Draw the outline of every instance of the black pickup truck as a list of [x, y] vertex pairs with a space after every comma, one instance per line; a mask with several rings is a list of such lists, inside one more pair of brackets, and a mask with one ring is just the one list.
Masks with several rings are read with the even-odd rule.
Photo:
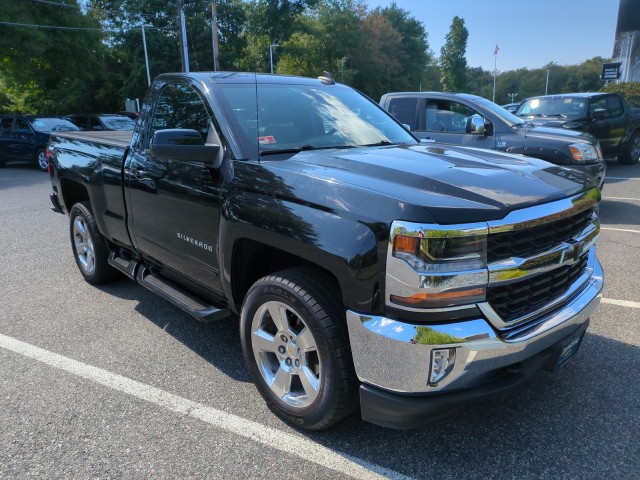
[[598, 141], [601, 147], [605, 158], [616, 158], [620, 164], [636, 164], [640, 158], [640, 109], [632, 109], [622, 95], [615, 93], [591, 92], [553, 95], [528, 98], [522, 102], [516, 112], [517, 116], [525, 119], [535, 124], [547, 127], [562, 128], [586, 132], [592, 134]]
[[431, 139], [456, 145], [497, 150], [530, 156], [587, 173], [599, 187], [603, 186], [606, 167], [598, 142], [589, 134], [558, 128], [536, 127], [531, 123], [515, 116], [503, 108], [488, 100], [478, 96], [460, 93], [434, 92], [396, 92], [383, 95], [379, 103], [420, 139]]
[[372, 100], [326, 76], [311, 79], [243, 73], [195, 73], [159, 75], [149, 90], [135, 132], [55, 132], [49, 146], [53, 210], [69, 215], [71, 247], [81, 274], [90, 284], [104, 282], [123, 274], [203, 321], [239, 316], [240, 340], [248, 369], [270, 408], [289, 423], [311, 430], [328, 427], [360, 407], [364, 420], [389, 427], [411, 428], [444, 415], [466, 403], [512, 387], [538, 371], [558, 368], [576, 351], [599, 300], [604, 277], [594, 250], [600, 227], [597, 215], [600, 192], [588, 177], [536, 159], [483, 150], [420, 142]]

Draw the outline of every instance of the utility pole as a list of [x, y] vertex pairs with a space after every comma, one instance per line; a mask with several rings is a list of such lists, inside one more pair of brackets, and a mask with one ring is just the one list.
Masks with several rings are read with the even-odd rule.
[[270, 44], [270, 70], [272, 75], [274, 73], [273, 56], [273, 48], [276, 48], [280, 46], [277, 44]]
[[216, 0], [212, 0], [211, 3], [212, 16], [211, 21], [212, 35], [213, 57], [213, 71], [219, 71], [218, 48], [218, 39], [217, 16], [217, 11]]
[[147, 24], [143, 24], [141, 27], [142, 31], [143, 43], [145, 59], [146, 70], [148, 82], [149, 87], [151, 83], [150, 78], [150, 73], [149, 62], [148, 58], [147, 47], [145, 31], [145, 27], [153, 27], [153, 25]]
[[548, 94], [548, 90], [549, 78], [550, 70], [546, 70], [547, 75], [546, 76], [545, 93], [546, 96]]
[[188, 49], [186, 31], [186, 22], [183, 7], [182, 1], [180, 1], [178, 5], [178, 9], [181, 33], [180, 38], [181, 55], [183, 71], [188, 73], [190, 71], [189, 68]]

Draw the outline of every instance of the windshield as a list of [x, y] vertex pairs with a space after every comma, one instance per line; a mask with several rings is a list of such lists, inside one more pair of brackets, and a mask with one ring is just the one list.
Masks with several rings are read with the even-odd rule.
[[47, 133], [58, 131], [69, 131], [71, 130], [76, 131], [81, 130], [77, 126], [70, 122], [66, 120], [57, 118], [38, 118], [30, 120], [31, 125], [35, 130], [40, 132]]
[[507, 124], [511, 127], [522, 124], [522, 120], [501, 106], [498, 105], [493, 102], [483, 98], [476, 99], [477, 103], [483, 106], [499, 117]]
[[369, 145], [381, 145], [407, 143], [416, 144], [417, 140], [376, 104], [354, 90], [335, 85], [303, 85], [260, 84], [256, 85], [221, 85], [224, 102], [230, 110], [251, 151], [266, 154], [284, 151], [331, 148], [344, 148]]
[[538, 97], [527, 99], [521, 104], [516, 113], [519, 117], [539, 117], [546, 118], [550, 117], [555, 118], [575, 119], [587, 116], [587, 99], [576, 97]]
[[127, 117], [123, 116], [101, 116], [100, 119], [108, 130], [119, 130], [123, 131], [134, 130], [136, 123], [131, 119]]

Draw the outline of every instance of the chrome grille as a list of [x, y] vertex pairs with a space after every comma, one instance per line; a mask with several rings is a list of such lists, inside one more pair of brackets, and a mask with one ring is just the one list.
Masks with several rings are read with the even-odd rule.
[[524, 316], [548, 304], [565, 293], [584, 271], [587, 265], [588, 254], [584, 254], [580, 260], [572, 265], [565, 266], [537, 276], [521, 281], [501, 286], [487, 288], [487, 300], [494, 310], [506, 323]]
[[547, 250], [561, 243], [574, 238], [584, 230], [591, 221], [593, 216], [593, 207], [575, 215], [552, 222], [525, 229], [493, 234], [488, 237], [487, 256], [489, 263], [516, 257], [527, 257], [538, 252]]

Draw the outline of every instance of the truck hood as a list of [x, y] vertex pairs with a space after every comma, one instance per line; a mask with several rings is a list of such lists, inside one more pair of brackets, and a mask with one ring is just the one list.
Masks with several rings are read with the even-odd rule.
[[[287, 197], [296, 203], [313, 204], [331, 211], [354, 211], [359, 215], [371, 212], [376, 221], [389, 221], [397, 219], [412, 221], [425, 221], [425, 210], [440, 224], [474, 222], [500, 219], [513, 210], [552, 201], [579, 193], [589, 186], [589, 178], [581, 173], [528, 157], [512, 155], [489, 150], [458, 147], [441, 144], [361, 148], [341, 150], [304, 151], [284, 160], [272, 160], [269, 156], [260, 162], [260, 167], [270, 170], [269, 174], [283, 180], [270, 187], [275, 189], [264, 194]], [[277, 185], [294, 186], [278, 193]], [[260, 175], [260, 172], [246, 172], [250, 175]]]
[[560, 122], [554, 121], [552, 126], [549, 121], [543, 125], [543, 124], [533, 121], [534, 127], [530, 128], [523, 127], [518, 129], [521, 134], [526, 133], [527, 137], [538, 138], [548, 141], [554, 141], [561, 142], [566, 145], [567, 141], [594, 143], [594, 140], [591, 134], [574, 130], [560, 128], [565, 122], [564, 121]]

